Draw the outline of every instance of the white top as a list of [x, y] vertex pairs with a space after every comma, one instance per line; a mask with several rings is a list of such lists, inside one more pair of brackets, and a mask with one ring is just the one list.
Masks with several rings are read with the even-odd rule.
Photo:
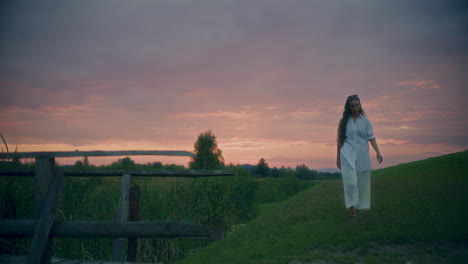
[[369, 146], [368, 141], [374, 139], [375, 139], [372, 126], [369, 120], [366, 116], [361, 115], [354, 121], [352, 117], [349, 117], [346, 132], [346, 136], [345, 141], [340, 151], [340, 155], [341, 163], [348, 164], [353, 168], [354, 168], [358, 171], [363, 171], [370, 170]]

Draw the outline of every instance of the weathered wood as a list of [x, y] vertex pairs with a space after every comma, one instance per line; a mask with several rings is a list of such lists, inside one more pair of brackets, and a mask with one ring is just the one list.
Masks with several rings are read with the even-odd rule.
[[[91, 222], [83, 221], [55, 221], [49, 235], [51, 237], [98, 237], [105, 238], [128, 237], [148, 237], [171, 238], [208, 239], [221, 239], [221, 236], [214, 237], [210, 236], [211, 233], [215, 234], [219, 234], [223, 231], [218, 228], [207, 227], [200, 224], [178, 221], [143, 221], [120, 223], [113, 221], [95, 221]], [[0, 219], [0, 237], [30, 237], [34, 233], [37, 220], [23, 219], [11, 220], [13, 219]]]
[[[53, 157], [39, 157], [35, 159], [34, 191], [34, 218], [39, 219], [41, 216], [44, 209], [44, 205], [51, 185], [54, 174], [54, 170], [55, 160]], [[42, 251], [42, 263], [50, 263], [51, 254], [52, 246], [52, 241], [53, 240], [49, 239], [44, 243], [44, 247]]]
[[130, 190], [129, 202], [130, 204], [130, 211], [129, 220], [132, 221], [138, 221], [139, 207], [141, 195], [141, 190], [139, 186], [140, 185], [134, 184], [132, 188]]
[[[220, 170], [209, 170], [205, 171], [191, 170], [177, 171], [155, 170], [156, 171], [148, 170], [82, 170], [78, 171], [72, 170], [74, 171], [64, 171], [65, 177], [111, 177], [120, 176], [124, 174], [129, 174], [135, 177], [205, 177], [228, 176], [232, 176], [235, 174], [233, 172]], [[0, 176], [34, 176], [34, 170], [27, 170], [5, 169], [0, 169]]]
[[[139, 207], [140, 200], [141, 196], [141, 192], [140, 187], [136, 184], [131, 188], [130, 193], [130, 214], [129, 221], [138, 221]], [[136, 262], [138, 245], [138, 238], [134, 237], [130, 238], [128, 238], [127, 259], [127, 260], [132, 262]]]
[[[122, 181], [120, 193], [120, 197], [118, 205], [118, 210], [117, 215], [116, 222], [121, 223], [128, 222], [129, 217], [130, 203], [129, 205], [130, 188], [132, 180], [132, 176], [128, 174], [124, 174], [122, 177]], [[125, 261], [125, 248], [126, 238], [120, 237], [122, 238], [117, 238], [113, 240], [113, 244], [111, 258], [112, 261]]]
[[232, 176], [235, 174], [232, 172], [220, 170], [209, 170], [205, 171], [191, 170], [178, 171], [156, 170], [154, 171], [148, 170], [94, 170], [92, 171], [66, 171], [65, 176], [83, 177], [92, 176], [102, 176], [100, 177], [109, 176], [120, 176], [123, 174], [129, 174], [135, 177], [205, 177], [228, 176]]
[[25, 263], [26, 256], [2, 256], [1, 260], [0, 258], [0, 263], [5, 264], [20, 264]]
[[35, 164], [34, 187], [35, 185], [34, 198], [34, 217], [39, 218], [42, 214], [43, 208], [49, 188], [51, 184], [54, 173], [54, 165], [55, 161], [54, 158], [48, 157], [43, 157], [41, 158], [37, 158]]
[[132, 180], [132, 176], [129, 174], [124, 174], [122, 177], [122, 182], [120, 192], [120, 196], [118, 205], [117, 222], [127, 222], [129, 218], [129, 207], [130, 209], [129, 201], [130, 191]]
[[34, 176], [34, 169], [27, 170], [17, 169], [0, 169], [0, 176]]
[[51, 229], [54, 222], [56, 210], [63, 185], [63, 168], [58, 167], [51, 185], [43, 208], [43, 212], [41, 216], [38, 221], [33, 237], [26, 261], [27, 264], [39, 263], [50, 263], [50, 252], [46, 252], [49, 250], [48, 246], [51, 242], [48, 237]]
[[[111, 262], [100, 260], [95, 261], [91, 260], [69, 259], [54, 257], [52, 257], [51, 263], [54, 264], [147, 264], [145, 263], [140, 263], [125, 261], [127, 262]], [[7, 256], [0, 256], [0, 263], [5, 264], [21, 264], [25, 263], [25, 256], [11, 256], [5, 255]]]
[[159, 151], [155, 150], [149, 150], [145, 151], [141, 150], [133, 150], [131, 151], [71, 151], [49, 152], [27, 152], [5, 153], [0, 153], [0, 159], [10, 159], [15, 157], [20, 158], [27, 158], [50, 157], [79, 157], [86, 156], [90, 157], [95, 156], [135, 156], [139, 155], [172, 156], [193, 156], [193, 153], [188, 151], [172, 150], [163, 150]]

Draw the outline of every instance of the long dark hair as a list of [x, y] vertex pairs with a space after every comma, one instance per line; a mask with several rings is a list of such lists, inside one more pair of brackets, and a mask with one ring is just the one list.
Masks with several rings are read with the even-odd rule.
[[349, 95], [345, 103], [343, 115], [339, 123], [338, 130], [338, 134], [337, 139], [338, 145], [341, 149], [342, 144], [343, 145], [346, 138], [346, 132], [349, 116], [352, 114], [349, 103], [354, 100], [355, 100], [359, 101], [360, 109], [359, 107], [359, 112], [360, 114], [365, 116], [366, 114], [362, 107], [361, 102], [358, 96], [359, 95], [351, 95], [350, 97]]

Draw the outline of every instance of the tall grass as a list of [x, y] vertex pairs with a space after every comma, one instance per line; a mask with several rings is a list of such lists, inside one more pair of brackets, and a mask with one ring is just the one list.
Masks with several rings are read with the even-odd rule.
[[[251, 176], [243, 169], [239, 167], [230, 167], [236, 176], [205, 178], [133, 178], [133, 183], [138, 184], [141, 190], [139, 221], [175, 220], [193, 222], [224, 229], [228, 235], [233, 228], [252, 219], [255, 215], [256, 204], [261, 203], [277, 202], [283, 200], [308, 186], [306, 182], [292, 177], [281, 179], [259, 179]], [[56, 216], [58, 220], [77, 221], [89, 221], [112, 220], [116, 218], [117, 207], [121, 181], [121, 177], [93, 178], [78, 178], [66, 177], [64, 187]], [[137, 262], [158, 262], [171, 263], [181, 259], [207, 245], [211, 241], [182, 239], [139, 238]], [[62, 257], [89, 260], [110, 260], [112, 239], [96, 238], [54, 238], [53, 255]], [[16, 217], [31, 219], [33, 210], [33, 179], [26, 177], [1, 177], [0, 182], [0, 200], [3, 213], [8, 195], [11, 195], [11, 200], [17, 209]], [[26, 254], [29, 247], [30, 239], [16, 239], [16, 245], [6, 245], [6, 241], [0, 242], [0, 247], [12, 247], [15, 254]]]
[[[6, 151], [8, 154], [9, 150], [8, 145], [2, 133], [0, 131], [0, 136], [6, 148]], [[2, 153], [3, 151], [3, 146], [2, 148]]]
[[270, 178], [260, 178], [258, 181], [258, 187], [256, 191], [254, 196], [255, 202], [259, 204], [268, 203], [277, 203], [283, 201], [288, 198], [296, 194], [312, 185], [312, 181], [307, 181], [301, 180], [294, 176], [286, 176], [288, 177]]
[[[151, 221], [164, 220], [176, 220], [193, 222], [226, 229], [236, 223], [250, 219], [254, 212], [253, 199], [256, 182], [249, 176], [235, 176], [234, 177], [187, 179], [165, 179], [157, 178], [143, 179], [135, 178], [134, 182], [139, 184], [142, 192], [139, 219]], [[84, 221], [112, 220], [116, 218], [117, 206], [121, 181], [117, 178], [66, 178], [57, 214], [57, 220]], [[152, 262], [156, 259], [167, 262], [184, 257], [186, 252], [207, 244], [207, 242], [182, 239], [139, 239], [139, 262]], [[54, 255], [72, 258], [109, 260], [112, 240], [99, 238], [62, 238], [54, 240]], [[17, 218], [32, 218], [33, 184], [32, 178], [24, 178], [16, 177], [9, 191], [2, 183], [1, 193], [3, 198], [7, 192], [13, 194], [13, 202], [17, 209]], [[25, 254], [29, 244], [29, 239], [22, 239], [16, 253]], [[6, 203], [2, 197], [2, 204]]]

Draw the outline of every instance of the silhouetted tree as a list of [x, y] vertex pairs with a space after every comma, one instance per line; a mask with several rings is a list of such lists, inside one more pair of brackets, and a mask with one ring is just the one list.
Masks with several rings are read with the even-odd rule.
[[119, 169], [134, 169], [135, 167], [135, 161], [133, 161], [130, 157], [126, 157], [124, 158], [116, 160], [118, 161], [112, 162], [112, 163], [110, 167], [112, 168]]
[[279, 177], [281, 176], [280, 173], [279, 169], [276, 167], [275, 167], [271, 169], [271, 177]]
[[222, 156], [222, 151], [218, 148], [216, 138], [212, 131], [210, 130], [200, 134], [194, 146], [194, 154], [190, 163], [189, 164], [190, 168], [194, 169], [205, 170], [210, 170], [219, 169], [224, 166], [224, 159]]
[[159, 162], [154, 162], [152, 163], [152, 167], [157, 170], [160, 170], [164, 168], [163, 164], [162, 163], [158, 161]]
[[292, 170], [292, 169], [288, 167], [287, 169], [285, 166], [281, 166], [283, 167], [279, 168], [279, 174], [281, 177], [288, 176]]
[[76, 169], [83, 169], [84, 165], [83, 166], [83, 161], [79, 160], [77, 161], [76, 161], [74, 165]]
[[134, 164], [135, 166], [135, 161], [133, 161], [130, 157], [126, 157], [122, 159], [121, 162], [121, 163], [124, 168], [128, 168], [133, 166]]
[[296, 177], [302, 179], [316, 179], [318, 174], [317, 171], [313, 170], [311, 170], [304, 164], [300, 165], [299, 164], [296, 168]]
[[264, 158], [261, 158], [258, 163], [256, 169], [256, 173], [262, 177], [266, 177], [269, 176], [270, 169], [269, 168], [268, 164], [265, 160]]
[[82, 161], [80, 160], [76, 161], [75, 164], [74, 163], [76, 169], [80, 169], [89, 168], [90, 164], [89, 163], [88, 157], [86, 156], [84, 156]]

